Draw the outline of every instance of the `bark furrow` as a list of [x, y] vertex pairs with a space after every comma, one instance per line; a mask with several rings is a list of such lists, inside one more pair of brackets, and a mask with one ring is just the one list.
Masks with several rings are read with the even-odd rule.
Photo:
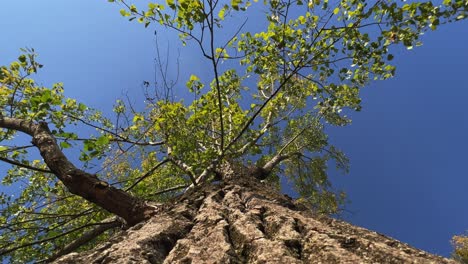
[[243, 263], [429, 263], [455, 263], [454, 261], [442, 258], [411, 247], [405, 244], [380, 234], [333, 219], [313, 214], [309, 210], [293, 203], [291, 199], [254, 180], [240, 178], [234, 183], [228, 182], [220, 184], [202, 187], [181, 199], [147, 222], [140, 224], [117, 236], [109, 242], [111, 246], [61, 258], [57, 263]]

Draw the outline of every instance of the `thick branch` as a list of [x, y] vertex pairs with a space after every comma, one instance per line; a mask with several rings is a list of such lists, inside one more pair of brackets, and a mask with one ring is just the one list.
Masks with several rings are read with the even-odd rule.
[[78, 195], [91, 202], [94, 203], [112, 213], [122, 217], [130, 226], [149, 218], [155, 212], [154, 208], [125, 192], [111, 186], [106, 182], [100, 180], [94, 175], [90, 174], [78, 169], [69, 161], [61, 150], [45, 122], [41, 122], [37, 123], [16, 118], [0, 117], [0, 127], [23, 132], [33, 137], [32, 142], [39, 150], [42, 157], [52, 173], [66, 186], [71, 193]]
[[275, 156], [262, 167], [262, 170], [264, 174], [266, 174], [267, 177], [275, 167], [281, 162], [294, 156], [300, 155], [300, 153], [294, 152], [296, 153], [292, 153], [283, 155], [279, 154]]

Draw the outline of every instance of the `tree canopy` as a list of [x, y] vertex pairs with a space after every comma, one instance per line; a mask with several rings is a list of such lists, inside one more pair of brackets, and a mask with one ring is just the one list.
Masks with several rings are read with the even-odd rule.
[[[192, 74], [182, 85], [165, 80], [156, 86], [146, 82], [145, 107], [141, 111], [124, 100], [115, 102], [113, 117], [105, 117], [101, 112], [73, 99], [64, 97], [62, 84], [58, 83], [49, 88], [35, 83], [33, 76], [41, 67], [34, 49], [24, 49], [18, 60], [0, 68], [1, 141], [0, 160], [13, 165], [1, 183], [22, 191], [18, 194], [2, 193], [0, 197], [0, 259], [9, 259], [20, 263], [41, 260], [60, 252], [77, 239], [101, 226], [112, 228], [124, 224], [133, 225], [154, 214], [154, 207], [144, 201], [165, 202], [189, 189], [217, 180], [223, 165], [249, 167], [258, 179], [278, 189], [280, 177], [286, 177], [293, 181], [301, 202], [318, 212], [329, 214], [338, 212], [345, 199], [344, 193], [332, 187], [327, 175], [327, 167], [332, 165], [346, 172], [348, 168], [348, 159], [338, 148], [330, 144], [324, 129], [325, 125], [344, 126], [350, 123], [348, 112], [361, 110], [360, 90], [374, 80], [384, 80], [394, 76], [392, 46], [402, 45], [409, 49], [420, 45], [420, 35], [445, 23], [465, 19], [468, 9], [468, 1], [444, 1], [440, 6], [429, 2], [411, 2], [387, 0], [371, 1], [344, 0], [338, 1], [275, 1], [256, 2], [237, 0], [227, 2], [211, 0], [168, 0], [164, 3], [148, 3], [146, 7], [139, 7], [126, 1], [115, 1], [122, 5], [121, 15], [146, 27], [153, 26], [158, 30], [173, 30], [179, 33], [181, 45], [196, 45], [212, 71], [208, 80]], [[256, 11], [255, 5], [261, 5], [268, 11], [263, 17], [266, 27], [257, 32], [247, 31], [242, 23], [230, 33], [223, 27], [232, 17]], [[176, 99], [172, 94], [180, 89], [188, 89], [193, 98]], [[88, 135], [78, 133], [76, 128], [82, 126], [96, 129]], [[85, 249], [106, 238], [107, 232], [80, 249]]]
[[452, 243], [454, 247], [453, 257], [462, 263], [468, 263], [468, 236], [465, 234], [461, 235], [455, 235], [452, 239]]

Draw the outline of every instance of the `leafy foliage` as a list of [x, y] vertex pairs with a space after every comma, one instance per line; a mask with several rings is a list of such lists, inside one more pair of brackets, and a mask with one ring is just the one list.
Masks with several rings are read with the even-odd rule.
[[466, 235], [457, 235], [452, 237], [452, 243], [454, 247], [453, 258], [461, 262], [462, 263], [468, 263], [468, 236]]
[[[268, 10], [264, 18], [265, 29], [255, 32], [240, 25], [236, 32], [224, 32], [223, 25], [232, 16], [255, 9], [260, 3], [242, 0], [226, 2], [211, 0], [168, 0], [163, 4], [150, 2], [145, 10], [121, 0], [124, 7], [119, 13], [131, 21], [135, 20], [147, 27], [154, 23], [161, 29], [168, 28], [178, 32], [183, 45], [195, 43], [212, 71], [211, 76], [190, 76], [184, 84], [195, 99], [176, 101], [162, 95], [166, 86], [148, 96], [144, 110], [138, 111], [120, 99], [114, 106], [115, 122], [103, 117], [101, 113], [63, 95], [63, 85], [59, 83], [48, 88], [37, 85], [31, 77], [42, 65], [37, 62], [34, 50], [25, 50], [15, 63], [0, 68], [0, 106], [2, 115], [27, 122], [47, 122], [62, 148], [70, 153], [83, 168], [94, 171], [98, 178], [143, 199], [164, 202], [182, 192], [184, 188], [206, 182], [213, 178], [224, 163], [262, 167], [267, 173], [267, 181], [278, 187], [280, 177], [288, 177], [294, 184], [302, 202], [322, 213], [337, 213], [345, 200], [344, 193], [333, 189], [327, 175], [328, 167], [334, 164], [339, 170], [348, 171], [348, 160], [340, 150], [330, 144], [324, 129], [326, 125], [344, 126], [352, 122], [346, 114], [361, 110], [360, 90], [373, 80], [384, 80], [394, 76], [395, 68], [392, 64], [391, 46], [401, 44], [408, 49], [420, 45], [419, 36], [427, 30], [434, 30], [441, 24], [466, 18], [468, 1], [445, 1], [439, 7], [430, 2], [405, 3], [391, 0], [367, 1], [352, 0], [264, 1], [262, 6]], [[109, 213], [77, 196], [72, 196], [32, 149], [32, 145], [23, 144], [17, 131], [4, 126], [0, 133], [1, 142], [10, 141], [13, 145], [0, 147], [0, 159], [13, 165], [1, 183], [21, 189], [21, 195], [13, 196], [3, 193], [0, 197], [0, 247], [5, 249], [0, 254], [20, 263], [43, 259], [109, 217]], [[97, 129], [84, 138], [76, 132], [78, 125]], [[216, 36], [230, 34], [225, 42]]]

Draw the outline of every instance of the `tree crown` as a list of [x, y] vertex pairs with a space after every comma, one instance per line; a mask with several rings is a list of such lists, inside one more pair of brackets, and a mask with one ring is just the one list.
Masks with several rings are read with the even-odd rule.
[[[122, 216], [112, 206], [101, 208], [107, 201], [96, 198], [103, 189], [118, 193], [123, 190], [132, 197], [163, 202], [183, 192], [185, 188], [193, 188], [217, 178], [224, 164], [235, 164], [259, 169], [258, 179], [269, 182], [272, 187], [279, 188], [279, 177], [287, 177], [293, 181], [302, 202], [322, 213], [336, 213], [345, 200], [344, 194], [333, 189], [327, 176], [327, 167], [331, 164], [344, 171], [348, 171], [348, 160], [340, 150], [329, 144], [324, 125], [344, 126], [350, 123], [347, 113], [361, 110], [359, 91], [371, 81], [392, 78], [395, 73], [391, 46], [402, 44], [409, 49], [419, 45], [419, 35], [428, 30], [434, 30], [441, 24], [465, 18], [468, 5], [467, 1], [445, 1], [439, 6], [426, 2], [401, 3], [397, 1], [383, 0], [369, 2], [349, 0], [335, 1], [264, 1], [262, 6], [269, 11], [263, 16], [266, 29], [253, 32], [247, 28], [247, 20], [231, 32], [226, 32], [223, 27], [231, 17], [254, 9], [259, 3], [237, 0], [231, 2], [190, 0], [177, 1], [167, 0], [165, 4], [149, 3], [145, 9], [122, 0], [121, 15], [146, 26], [158, 25], [157, 30], [170, 29], [179, 33], [182, 45], [197, 45], [211, 71], [211, 77], [191, 75], [185, 82], [185, 88], [193, 95], [193, 99], [175, 100], [170, 91], [179, 87], [167, 81], [156, 87], [148, 83], [144, 110], [139, 111], [121, 99], [114, 104], [114, 123], [98, 111], [63, 95], [63, 86], [59, 83], [48, 89], [39, 85], [30, 76], [43, 66], [37, 62], [34, 50], [25, 50], [18, 60], [0, 69], [1, 140], [14, 143], [0, 148], [0, 159], [13, 165], [3, 180], [4, 185], [18, 186], [21, 181], [28, 180], [18, 197], [13, 198], [5, 193], [1, 195], [0, 235], [1, 255], [23, 262], [42, 259], [61, 248], [53, 245], [65, 245], [109, 217], [109, 212]], [[85, 170], [95, 169], [93, 176], [78, 169], [62, 154], [68, 149], [79, 149], [79, 167]], [[91, 137], [80, 136], [75, 127], [83, 125], [97, 130]], [[33, 144], [17, 145], [18, 131], [33, 137]], [[90, 193], [75, 185], [77, 176], [89, 179]], [[57, 161], [68, 164], [65, 169]]]

